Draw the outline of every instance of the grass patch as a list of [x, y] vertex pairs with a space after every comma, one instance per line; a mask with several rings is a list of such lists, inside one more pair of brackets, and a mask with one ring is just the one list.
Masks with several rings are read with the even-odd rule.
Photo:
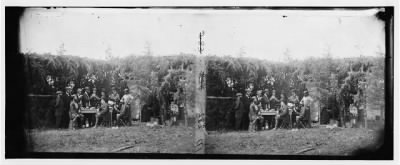
[[297, 152], [307, 148], [312, 148], [314, 149], [298, 154], [313, 155], [351, 155], [358, 149], [365, 148], [374, 149], [379, 146], [378, 143], [378, 132], [373, 130], [354, 128], [349, 128], [345, 129], [339, 128], [330, 129], [324, 128], [313, 128], [311, 129], [301, 129], [298, 131], [283, 130], [269, 131], [262, 131], [254, 133], [248, 133], [247, 131], [237, 132], [211, 132], [206, 139], [206, 153], [211, 154], [252, 154], [256, 155], [260, 154], [277, 155], [297, 155]]
[[[178, 127], [150, 128], [142, 124], [129, 127], [122, 127], [118, 129], [104, 128], [93, 128], [74, 130], [41, 130], [35, 129], [27, 131], [28, 135], [28, 141], [31, 151], [36, 152], [118, 152], [141, 153], [192, 153], [193, 143], [193, 132], [192, 128]], [[133, 147], [120, 151], [115, 151], [119, 148], [121, 148], [125, 146], [133, 146]]]

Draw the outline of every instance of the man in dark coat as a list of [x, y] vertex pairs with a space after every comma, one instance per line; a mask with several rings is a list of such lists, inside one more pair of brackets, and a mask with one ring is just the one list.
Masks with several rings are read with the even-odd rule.
[[261, 107], [264, 111], [265, 110], [269, 109], [270, 104], [269, 101], [269, 90], [267, 89], [265, 89], [264, 94], [261, 100]]
[[62, 127], [64, 128], [68, 128], [70, 119], [69, 116], [70, 103], [73, 98], [72, 99], [71, 87], [68, 86], [64, 89], [66, 89], [65, 92], [62, 97], [63, 99], [64, 105], [65, 107], [63, 115], [62, 123]]
[[242, 127], [240, 127], [244, 130], [248, 130], [249, 124], [249, 116], [248, 118], [250, 107], [251, 91], [252, 90], [248, 89], [247, 88], [246, 93], [244, 97], [242, 97], [242, 102], [244, 106], [244, 111], [242, 117]]
[[84, 107], [89, 108], [90, 102], [90, 94], [89, 96], [90, 89], [89, 87], [85, 87], [85, 88], [82, 98], [82, 107]]
[[270, 101], [271, 109], [278, 110], [280, 106], [280, 101], [277, 97], [276, 94], [276, 90], [273, 90], [272, 92], [272, 96], [270, 97]]
[[62, 122], [63, 116], [65, 109], [64, 101], [62, 97], [62, 91], [60, 90], [56, 92], [57, 94], [55, 108], [56, 125], [56, 128], [62, 128]]
[[236, 130], [240, 130], [242, 125], [242, 117], [245, 110], [244, 107], [244, 105], [241, 98], [242, 98], [242, 94], [241, 93], [237, 93], [236, 96], [237, 96], [234, 107], [235, 117], [235, 128]]

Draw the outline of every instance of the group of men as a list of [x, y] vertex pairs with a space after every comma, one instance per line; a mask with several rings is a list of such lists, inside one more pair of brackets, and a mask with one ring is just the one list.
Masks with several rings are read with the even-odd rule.
[[[130, 119], [130, 106], [133, 99], [132, 95], [129, 94], [128, 88], [125, 88], [123, 97], [121, 98], [115, 87], [112, 88], [112, 93], [107, 97], [105, 90], [101, 91], [99, 96], [95, 87], [91, 90], [88, 86], [83, 89], [77, 88], [75, 93], [71, 87], [67, 86], [64, 93], [60, 89], [56, 92], [57, 94], [55, 106], [55, 110], [56, 128], [66, 128], [70, 127], [73, 129], [88, 127], [97, 127], [100, 121], [104, 121], [109, 120], [109, 122], [115, 126], [120, 125], [120, 121]], [[81, 113], [85, 110], [94, 112], [96, 113]], [[131, 124], [128, 121], [127, 124]]]
[[[304, 91], [304, 97], [300, 100], [293, 89], [291, 93], [291, 96], [287, 98], [283, 92], [278, 99], [276, 95], [276, 90], [272, 90], [271, 96], [268, 89], [263, 90], [258, 90], [255, 96], [252, 96], [252, 89], [247, 89], [245, 94], [243, 97], [242, 93], [237, 93], [235, 102], [234, 106], [235, 122], [235, 130], [249, 130], [251, 133], [257, 130], [270, 129], [277, 129], [279, 125], [281, 125], [285, 123], [291, 126], [294, 123], [296, 130], [302, 126], [310, 126], [311, 119], [310, 118], [310, 109], [312, 98], [308, 95], [308, 91]], [[262, 113], [265, 112], [274, 112], [275, 116], [263, 116]]]

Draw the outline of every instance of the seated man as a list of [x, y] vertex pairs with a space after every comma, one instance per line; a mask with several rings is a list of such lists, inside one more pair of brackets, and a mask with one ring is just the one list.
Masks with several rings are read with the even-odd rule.
[[80, 128], [79, 127], [79, 122], [82, 122], [79, 120], [82, 120], [83, 116], [83, 115], [79, 113], [79, 109], [80, 107], [78, 103], [77, 104], [78, 99], [77, 95], [73, 95], [73, 98], [70, 104], [70, 117], [72, 125], [72, 129]]
[[250, 120], [249, 127], [249, 132], [255, 132], [256, 130], [256, 124], [258, 119], [258, 115], [257, 115], [259, 110], [257, 104], [259, 103], [257, 102], [255, 97], [251, 97], [253, 98], [250, 98], [250, 102], [251, 102], [249, 110], [249, 122]]
[[108, 110], [108, 105], [106, 101], [104, 95], [102, 98], [101, 96], [100, 107], [100, 108], [96, 115], [96, 119], [94, 128], [96, 128], [98, 125], [99, 120], [102, 120], [100, 119], [105, 120], [103, 119], [107, 116]]
[[114, 126], [116, 125], [116, 123], [117, 119], [116, 121], [117, 116], [120, 112], [119, 108], [118, 110], [118, 105], [113, 101], [112, 100], [108, 100], [107, 104], [108, 106], [108, 110], [110, 118], [111, 125]]
[[121, 100], [121, 102], [123, 105], [119, 114], [117, 114], [117, 123], [119, 124], [120, 119], [128, 119], [128, 123], [127, 123], [129, 126], [130, 122], [130, 105], [133, 99], [131, 95], [129, 93], [127, 87], [125, 90], [124, 88], [124, 93], [125, 93]]
[[[311, 120], [310, 117], [310, 109], [312, 98], [308, 95], [308, 91], [306, 91], [305, 90], [304, 95], [303, 99], [300, 101], [301, 109], [301, 110], [298, 116], [296, 116], [296, 124], [297, 128], [300, 128], [300, 126], [305, 126], [310, 127], [311, 125], [309, 124]], [[306, 123], [305, 125], [301, 123], [299, 123], [303, 121], [307, 122]]]
[[278, 112], [278, 113], [275, 117], [275, 126], [273, 130], [276, 130], [278, 128], [278, 124], [283, 122], [286, 121], [286, 123], [289, 119], [289, 115], [288, 108], [286, 104], [287, 104], [287, 100], [286, 100], [283, 95], [282, 99], [281, 97], [280, 110]]

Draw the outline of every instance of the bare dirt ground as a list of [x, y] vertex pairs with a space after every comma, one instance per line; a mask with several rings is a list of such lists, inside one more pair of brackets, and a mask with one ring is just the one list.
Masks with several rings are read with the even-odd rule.
[[214, 132], [210, 132], [206, 140], [206, 153], [211, 154], [250, 154], [255, 155], [259, 154], [276, 155], [333, 155], [338, 156], [349, 155], [353, 155], [356, 150], [363, 148], [373, 150], [380, 146], [378, 136], [381, 135], [377, 131], [359, 128], [335, 128], [331, 129], [325, 128], [312, 128], [308, 129], [301, 129], [297, 131], [285, 130], [287, 129], [261, 131], [253, 133], [250, 133], [246, 131], [238, 132], [224, 132], [218, 131]]
[[75, 130], [31, 130], [27, 131], [28, 143], [30, 147], [31, 151], [38, 152], [102, 152], [147, 153], [192, 153], [193, 143], [193, 129], [179, 126], [159, 128], [151, 128], [142, 124], [134, 126], [128, 127], [120, 127], [119, 129], [103, 128], [90, 128]]

